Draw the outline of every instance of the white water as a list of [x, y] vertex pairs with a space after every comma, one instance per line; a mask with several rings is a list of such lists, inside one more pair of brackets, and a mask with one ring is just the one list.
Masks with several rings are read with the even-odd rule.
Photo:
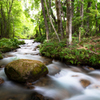
[[[0, 71], [0, 78], [2, 78], [6, 81], [0, 86], [0, 100], [31, 100], [29, 99], [33, 91], [36, 91], [42, 94], [42, 95], [54, 98], [56, 100], [100, 100], [100, 70], [91, 71], [87, 71], [81, 68], [79, 68], [75, 66], [65, 65], [65, 64], [58, 61], [52, 60], [48, 58], [40, 56], [39, 53], [39, 48], [35, 49], [36, 46], [40, 44], [41, 43], [33, 43], [32, 44], [33, 40], [25, 40], [26, 44], [24, 45], [20, 45], [21, 48], [17, 49], [17, 52], [13, 52], [5, 53], [4, 55], [4, 59], [0, 60], [0, 65], [5, 65], [10, 62], [17, 59], [29, 59], [38, 60], [46, 64], [47, 68], [48, 66], [49, 73], [46, 78], [42, 78], [38, 81], [34, 83], [34, 86], [35, 88], [31, 90], [27, 89], [22, 86], [7, 79], [6, 74], [5, 76], [4, 68], [1, 68]], [[80, 80], [82, 79], [90, 80], [91, 84], [85, 88], [80, 84]], [[13, 98], [14, 99], [9, 99], [9, 98]]]

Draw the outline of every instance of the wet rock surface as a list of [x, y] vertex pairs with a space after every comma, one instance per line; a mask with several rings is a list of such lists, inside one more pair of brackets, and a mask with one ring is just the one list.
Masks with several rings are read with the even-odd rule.
[[0, 68], [3, 68], [7, 65], [0, 65]]
[[71, 71], [78, 72], [82, 72], [80, 68], [75, 67], [71, 67]]
[[91, 82], [90, 81], [85, 79], [81, 79], [80, 81], [81, 85], [85, 88], [91, 84]]
[[31, 82], [35, 81], [44, 76], [48, 73], [48, 69], [47, 68], [42, 62], [34, 60], [24, 59], [20, 59], [15, 61], [14, 61], [6, 65], [5, 70], [5, 72], [8, 78], [15, 81], [20, 82]]
[[4, 81], [1, 77], [0, 80], [0, 85], [4, 83]]
[[53, 98], [47, 97], [44, 96], [38, 93], [34, 92], [32, 95], [31, 100], [55, 100]]

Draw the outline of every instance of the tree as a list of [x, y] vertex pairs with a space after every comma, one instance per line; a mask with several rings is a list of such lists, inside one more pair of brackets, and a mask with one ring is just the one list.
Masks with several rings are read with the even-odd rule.
[[69, 42], [68, 40], [68, 45], [71, 45], [72, 43], [72, 4], [71, 0], [66, 0], [67, 4], [67, 19], [66, 30], [66, 34], [68, 34]]
[[81, 0], [81, 4], [80, 11], [80, 15], [81, 19], [79, 20], [81, 20], [81, 24], [79, 28], [79, 43], [81, 40], [81, 35], [83, 27], [83, 16], [84, 12], [83, 5], [83, 0]]
[[44, 4], [44, 0], [41, 0], [41, 5], [43, 14], [44, 20], [46, 31], [46, 36], [47, 42], [49, 38], [48, 39], [49, 31], [47, 20], [45, 12]]
[[60, 39], [55, 28], [54, 27], [53, 23], [50, 17], [47, 5], [46, 0], [45, 1], [46, 7], [48, 16], [51, 24], [54, 30], [59, 41], [60, 43]]
[[64, 34], [62, 22], [61, 11], [61, 1], [59, 0], [55, 0], [56, 8], [57, 17], [58, 29], [58, 34], [62, 35], [61, 36], [61, 40], [62, 39], [64, 38]]

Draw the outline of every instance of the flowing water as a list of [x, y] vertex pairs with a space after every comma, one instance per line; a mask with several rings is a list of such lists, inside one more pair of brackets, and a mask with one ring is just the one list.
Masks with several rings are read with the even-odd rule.
[[[4, 58], [1, 60], [0, 61], [0, 66], [4, 66], [8, 63], [14, 60], [21, 59], [27, 59], [38, 60], [44, 63], [48, 67], [49, 73], [46, 77], [39, 79], [37, 82], [33, 83], [34, 88], [32, 89], [28, 89], [23, 86], [8, 79], [7, 78], [4, 71], [4, 68], [0, 68], [0, 78], [4, 78], [4, 82], [1, 86], [0, 84], [0, 100], [33, 100], [35, 99], [31, 99], [32, 93], [35, 91], [43, 95], [54, 99], [55, 100], [100, 100], [100, 70], [95, 70], [93, 71], [85, 68], [88, 68], [86, 67], [81, 68], [79, 67], [69, 65], [65, 65], [65, 64], [59, 61], [57, 61], [44, 57], [40, 56], [38, 47], [37, 49], [36, 47], [41, 44], [36, 42], [35, 42], [32, 40], [25, 40], [25, 43], [27, 44], [21, 45], [19, 46], [22, 47], [17, 49], [17, 50], [3, 54]], [[86, 86], [85, 88], [80, 81], [83, 79], [83, 80], [87, 80], [91, 83]], [[86, 84], [85, 82], [84, 84]]]

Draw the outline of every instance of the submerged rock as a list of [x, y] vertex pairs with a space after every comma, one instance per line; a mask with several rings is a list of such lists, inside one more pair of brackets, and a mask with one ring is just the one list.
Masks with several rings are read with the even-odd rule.
[[93, 84], [88, 87], [90, 89], [99, 89], [100, 91], [100, 85], [98, 84]]
[[4, 68], [6, 66], [4, 65], [0, 65], [0, 68]]
[[81, 85], [85, 88], [91, 84], [91, 82], [90, 81], [85, 79], [81, 79], [80, 81]]
[[11, 62], [5, 66], [5, 72], [8, 78], [15, 81], [20, 82], [33, 82], [37, 80], [43, 76], [44, 76], [48, 73], [48, 69], [47, 68], [42, 62], [34, 60], [24, 59], [21, 59]]
[[55, 100], [53, 98], [42, 96], [44, 95], [34, 92], [32, 95], [31, 100]]
[[4, 81], [1, 77], [0, 80], [0, 85], [4, 83]]

